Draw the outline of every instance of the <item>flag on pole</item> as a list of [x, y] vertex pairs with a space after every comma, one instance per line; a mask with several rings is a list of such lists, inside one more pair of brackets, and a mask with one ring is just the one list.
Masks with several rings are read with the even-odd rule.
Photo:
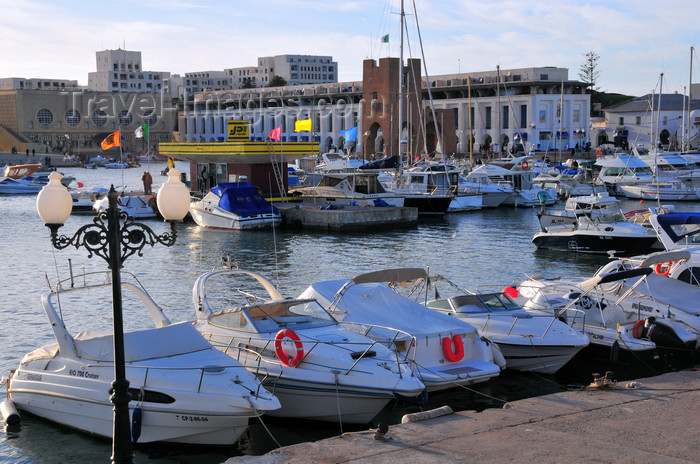
[[270, 139], [273, 140], [277, 141], [281, 141], [281, 126], [278, 126], [271, 131], [269, 135]]
[[305, 120], [300, 120], [295, 122], [295, 132], [306, 131], [311, 131], [312, 129], [312, 121], [311, 119], [307, 119]]
[[145, 125], [141, 126], [135, 130], [135, 137], [138, 138], [148, 137], [148, 124], [143, 124]]
[[115, 132], [110, 134], [101, 142], [101, 148], [105, 151], [113, 147], [120, 147], [120, 131]]
[[358, 128], [357, 126], [353, 127], [353, 128], [345, 130], [341, 130], [338, 132], [344, 136], [346, 141], [351, 142], [357, 142], [357, 136]]
[[381, 42], [384, 43], [388, 43], [389, 41], [389, 34], [387, 34], [381, 37]]
[[174, 169], [174, 158], [172, 157], [168, 157], [168, 165], [169, 169]]

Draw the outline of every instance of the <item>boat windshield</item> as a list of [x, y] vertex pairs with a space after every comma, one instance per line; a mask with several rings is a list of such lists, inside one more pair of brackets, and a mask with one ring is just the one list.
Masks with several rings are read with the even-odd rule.
[[316, 300], [285, 300], [253, 305], [244, 308], [258, 332], [275, 332], [282, 328], [305, 329], [321, 327], [338, 324], [335, 320]]
[[[486, 313], [496, 311], [509, 311], [521, 309], [520, 305], [504, 293], [494, 293], [490, 294], [460, 295], [449, 299], [454, 312], [464, 314], [475, 314]], [[438, 307], [431, 304], [431, 307]]]

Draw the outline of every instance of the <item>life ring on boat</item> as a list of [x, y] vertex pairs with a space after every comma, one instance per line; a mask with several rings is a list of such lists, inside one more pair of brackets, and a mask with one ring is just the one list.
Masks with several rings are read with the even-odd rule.
[[633, 328], [633, 337], [636, 339], [641, 339], [642, 337], [643, 332], [644, 328], [645, 320], [640, 320], [635, 323], [635, 324]]
[[529, 166], [529, 165], [526, 159], [521, 162], [521, 166], [523, 170], [528, 170]]
[[[451, 339], [448, 337], [443, 337], [442, 342], [443, 352], [446, 359], [452, 362], [457, 362], [461, 360], [464, 356], [464, 347], [463, 342], [459, 334], [455, 334]], [[453, 344], [456, 351], [453, 351]]]
[[[281, 329], [276, 335], [274, 345], [276, 354], [284, 366], [291, 367], [296, 367], [304, 356], [303, 344], [297, 334], [290, 329]], [[289, 338], [294, 342], [296, 350], [296, 354], [294, 358], [289, 357], [282, 347], [282, 342], [284, 338]]]
[[674, 262], [670, 262], [658, 263], [655, 267], [655, 271], [658, 275], [667, 276], [669, 275], [671, 268], [677, 261], [672, 261]]

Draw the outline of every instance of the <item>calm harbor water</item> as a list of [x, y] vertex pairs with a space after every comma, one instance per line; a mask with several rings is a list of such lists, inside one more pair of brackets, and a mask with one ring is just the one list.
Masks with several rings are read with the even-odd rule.
[[[135, 274], [173, 321], [194, 319], [194, 310], [191, 301], [192, 284], [201, 273], [219, 265], [222, 255], [227, 254], [242, 267], [261, 273], [277, 283], [283, 295], [296, 297], [312, 281], [347, 278], [366, 271], [394, 267], [430, 267], [430, 274], [442, 274], [465, 289], [488, 285], [507, 286], [528, 274], [550, 275], [589, 275], [606, 262], [606, 257], [537, 251], [530, 241], [538, 227], [533, 209], [500, 208], [450, 216], [406, 229], [346, 234], [282, 230], [251, 232], [204, 230], [192, 223], [181, 224], [177, 244], [170, 248], [161, 246], [145, 249], [143, 257], [131, 256], [124, 264], [124, 270]], [[24, 354], [54, 339], [39, 300], [49, 284], [68, 277], [68, 259], [76, 272], [106, 270], [106, 263], [100, 258], [87, 259], [86, 250], [70, 248], [59, 252], [50, 245], [49, 234], [35, 211], [35, 196], [0, 196], [0, 241], [3, 261], [0, 282], [4, 297], [0, 298], [0, 376], [16, 367]], [[20, 428], [0, 431], [0, 463], [46, 463], [104, 461], [110, 456], [111, 443], [48, 423], [25, 414]], [[428, 408], [449, 404], [456, 409], [478, 409], [501, 406], [501, 402], [560, 390], [567, 384], [590, 380], [591, 369], [575, 365], [556, 377], [546, 378], [540, 376], [505, 373], [500, 379], [472, 389], [432, 395]], [[220, 449], [150, 446], [136, 448], [138, 462], [170, 463], [181, 462], [216, 463], [236, 454], [263, 454], [276, 446], [261, 424], [254, 421], [250, 430], [235, 447]], [[284, 445], [340, 434], [340, 425], [262, 418], [277, 440]], [[124, 184], [130, 189], [142, 189], [140, 178], [144, 169], [117, 170], [69, 168], [62, 171], [73, 176], [87, 188]], [[394, 405], [381, 414], [378, 420], [397, 424], [402, 414], [417, 410], [408, 405]], [[91, 221], [91, 217], [72, 216], [60, 232], [70, 236], [81, 226]], [[165, 164], [151, 164], [155, 191], [167, 178], [159, 174]], [[127, 308], [124, 315], [126, 330], [141, 329], [142, 319], [130, 316]], [[109, 307], [94, 317], [111, 327]], [[165, 231], [167, 226], [158, 220], [145, 220], [155, 231]], [[699, 204], [677, 204], [678, 210], [699, 210]], [[625, 201], [624, 210], [641, 208], [638, 202]], [[185, 163], [176, 163], [180, 171], [189, 172]]]

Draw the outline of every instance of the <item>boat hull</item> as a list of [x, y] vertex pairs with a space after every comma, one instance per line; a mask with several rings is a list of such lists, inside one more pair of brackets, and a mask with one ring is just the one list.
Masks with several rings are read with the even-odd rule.
[[432, 195], [411, 195], [409, 194], [404, 196], [404, 207], [410, 207], [417, 208], [419, 216], [434, 217], [444, 216], [444, 215], [448, 210], [452, 201], [452, 196]]
[[641, 236], [596, 234], [574, 233], [544, 233], [540, 232], [531, 241], [540, 249], [544, 249], [579, 252], [580, 253], [606, 253], [610, 250], [615, 250], [620, 253], [638, 253], [649, 252], [656, 243], [658, 238], [651, 235]]
[[190, 206], [190, 213], [195, 222], [201, 227], [218, 229], [235, 230], [245, 230], [268, 229], [281, 223], [281, 216], [278, 214], [268, 213], [244, 217], [223, 210], [217, 207], [204, 207], [197, 205]]
[[514, 370], [534, 372], [546, 374], [552, 374], [556, 372], [569, 362], [584, 346], [550, 346], [513, 344], [498, 342], [497, 344], [506, 360], [506, 367]]
[[[19, 369], [13, 377], [9, 389], [10, 397], [17, 408], [57, 423], [106, 438], [111, 438], [113, 433], [113, 406], [108, 397], [109, 383], [104, 381], [104, 389], [99, 389], [103, 398], [84, 394], [95, 392], [94, 387], [82, 384], [95, 383], [88, 380], [81, 382], [68, 376], [41, 371], [32, 371]], [[137, 443], [164, 442], [205, 445], [233, 445], [247, 429], [249, 419], [253, 414], [232, 415], [216, 411], [190, 411], [164, 407], [160, 408], [141, 404], [142, 414], [141, 433]], [[137, 405], [137, 401], [132, 401], [129, 406], [130, 416]]]

